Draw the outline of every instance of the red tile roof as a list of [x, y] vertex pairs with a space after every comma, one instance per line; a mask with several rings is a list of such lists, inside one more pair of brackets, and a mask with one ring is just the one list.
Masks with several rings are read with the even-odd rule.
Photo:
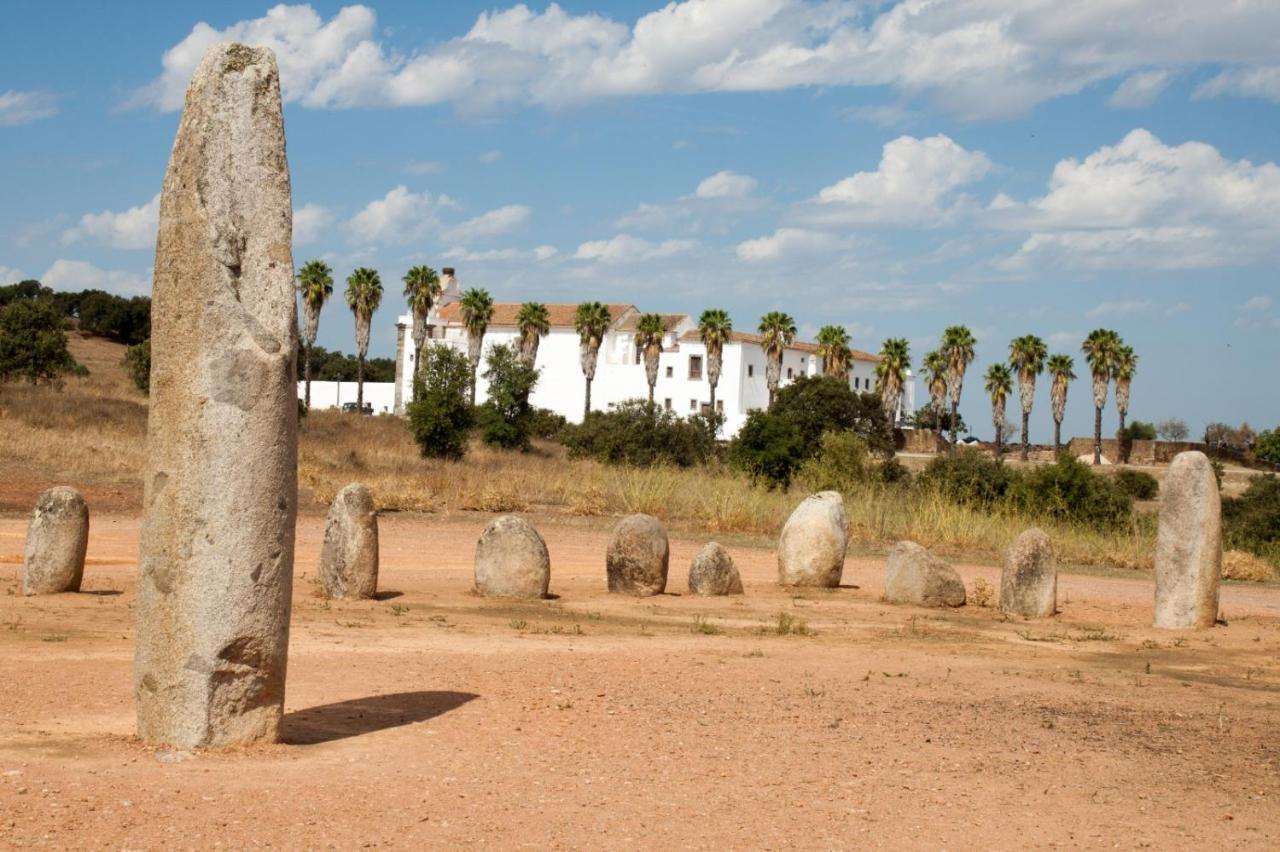
[[[763, 336], [758, 334], [736, 331], [730, 332], [730, 342], [759, 345], [763, 345]], [[795, 341], [788, 347], [790, 350], [816, 354], [819, 348], [817, 344], [803, 341]], [[852, 348], [851, 352], [854, 359], [867, 362], [878, 363], [880, 358], [870, 353]], [[681, 342], [700, 342], [699, 332], [694, 329], [684, 333], [680, 338]]]
[[[517, 315], [522, 307], [522, 303], [495, 303], [493, 316], [489, 323], [489, 327], [515, 327]], [[573, 327], [578, 304], [546, 304], [551, 327]], [[440, 317], [448, 322], [461, 323], [461, 312], [460, 303], [453, 302], [441, 308]], [[635, 309], [632, 305], [610, 303], [607, 307], [615, 324], [627, 311]]]

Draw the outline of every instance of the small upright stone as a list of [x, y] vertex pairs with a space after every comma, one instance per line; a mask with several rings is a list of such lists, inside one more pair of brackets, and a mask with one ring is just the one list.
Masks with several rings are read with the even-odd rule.
[[777, 551], [779, 583], [783, 585], [829, 587], [834, 589], [840, 585], [847, 545], [846, 517], [842, 495], [834, 491], [823, 491], [806, 498], [793, 512], [782, 530]]
[[513, 515], [504, 515], [494, 519], [485, 528], [477, 544], [474, 564], [475, 588], [481, 596], [529, 599], [545, 598], [549, 592], [550, 558], [544, 539], [527, 520]]
[[367, 488], [359, 483], [350, 483], [336, 495], [328, 515], [319, 565], [319, 574], [325, 595], [332, 598], [369, 599], [376, 596], [379, 560], [378, 525], [377, 514], [372, 497]]
[[87, 548], [89, 524], [89, 512], [83, 497], [73, 488], [58, 485], [40, 494], [29, 525], [25, 547], [23, 592], [27, 595], [49, 594], [80, 591]]
[[928, 607], [959, 607], [966, 603], [966, 593], [962, 580], [954, 569], [946, 562], [918, 544], [908, 541], [901, 541], [890, 550], [885, 581], [885, 600], [891, 603], [911, 604]]
[[665, 590], [669, 563], [669, 543], [665, 527], [655, 518], [646, 514], [633, 514], [623, 519], [614, 529], [607, 550], [607, 579], [609, 591], [642, 597], [661, 594]]
[[1057, 577], [1052, 543], [1048, 535], [1038, 528], [1031, 528], [1019, 535], [1007, 549], [1001, 577], [1000, 610], [1008, 614], [1032, 618], [1049, 617], [1056, 613], [1056, 599]]
[[691, 593], [703, 596], [718, 596], [744, 593], [740, 576], [731, 556], [723, 546], [714, 541], [706, 544], [695, 556], [690, 567], [688, 579], [688, 588]]
[[1171, 463], [1161, 488], [1155, 560], [1155, 592], [1154, 627], [1168, 629], [1208, 628], [1217, 621], [1222, 552], [1220, 495], [1211, 462], [1202, 452], [1191, 451], [1178, 454]]
[[144, 741], [183, 748], [277, 741], [284, 700], [293, 572], [297, 494], [297, 311], [292, 253], [292, 206], [277, 63], [271, 50], [228, 43], [209, 47], [190, 83], [160, 198], [152, 299], [151, 374], [138, 587], [134, 677], [138, 734]]

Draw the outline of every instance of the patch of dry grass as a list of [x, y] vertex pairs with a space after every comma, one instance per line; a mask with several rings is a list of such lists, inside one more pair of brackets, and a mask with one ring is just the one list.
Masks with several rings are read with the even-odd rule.
[[1227, 579], [1244, 581], [1265, 582], [1275, 578], [1276, 572], [1269, 563], [1248, 552], [1239, 550], [1230, 550], [1223, 553], [1222, 568], [1222, 576]]

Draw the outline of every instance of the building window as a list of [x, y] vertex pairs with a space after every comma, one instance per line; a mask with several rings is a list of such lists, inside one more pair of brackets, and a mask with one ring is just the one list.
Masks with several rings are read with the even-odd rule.
[[750, 378], [754, 376], [754, 365], [748, 365], [748, 377]]
[[789, 379], [793, 378], [793, 372], [792, 368], [788, 367], [787, 370], [787, 378]]
[[673, 370], [674, 370], [673, 366], [667, 366], [665, 369], [665, 378], [673, 378]]
[[724, 409], [724, 405], [723, 400], [716, 400], [716, 409], [717, 413], [723, 413]]
[[672, 410], [672, 398], [664, 398], [664, 408], [667, 412]]
[[689, 410], [697, 412], [698, 408], [698, 404], [696, 399], [690, 399], [690, 405]]
[[634, 363], [637, 365], [641, 364], [642, 352], [641, 347], [637, 345], [635, 348], [635, 359]]
[[702, 356], [694, 355], [689, 356], [688, 373], [688, 380], [701, 380], [702, 376]]

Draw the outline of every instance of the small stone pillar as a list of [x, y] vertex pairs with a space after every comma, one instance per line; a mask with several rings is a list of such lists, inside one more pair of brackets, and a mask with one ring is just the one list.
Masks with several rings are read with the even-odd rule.
[[1006, 552], [1002, 573], [999, 606], [1002, 612], [1029, 618], [1051, 617], [1056, 611], [1057, 574], [1052, 543], [1048, 535], [1038, 528], [1031, 528], [1019, 535], [1010, 545]]
[[779, 583], [783, 585], [810, 586], [836, 588], [840, 585], [847, 545], [847, 523], [842, 495], [834, 491], [826, 491], [809, 496], [797, 507], [787, 521], [780, 536], [777, 553]]
[[544, 539], [528, 521], [512, 514], [494, 518], [485, 528], [477, 544], [474, 565], [475, 589], [481, 596], [529, 599], [545, 598], [549, 592], [550, 558]]
[[1171, 463], [1161, 488], [1155, 560], [1155, 590], [1154, 627], [1169, 629], [1208, 628], [1217, 621], [1222, 557], [1221, 510], [1219, 490], [1210, 459], [1199, 451], [1179, 453]]
[[669, 564], [669, 542], [665, 527], [655, 518], [646, 514], [633, 514], [623, 519], [614, 529], [607, 550], [607, 578], [609, 591], [643, 597], [661, 594], [665, 591]]
[[57, 486], [40, 493], [29, 525], [25, 547], [23, 590], [25, 596], [80, 591], [88, 542], [89, 512], [83, 497], [73, 487]]
[[331, 506], [326, 525], [318, 572], [325, 594], [332, 598], [371, 599], [376, 595], [379, 563], [379, 539], [377, 513], [371, 494], [361, 483], [349, 483], [337, 494]]

